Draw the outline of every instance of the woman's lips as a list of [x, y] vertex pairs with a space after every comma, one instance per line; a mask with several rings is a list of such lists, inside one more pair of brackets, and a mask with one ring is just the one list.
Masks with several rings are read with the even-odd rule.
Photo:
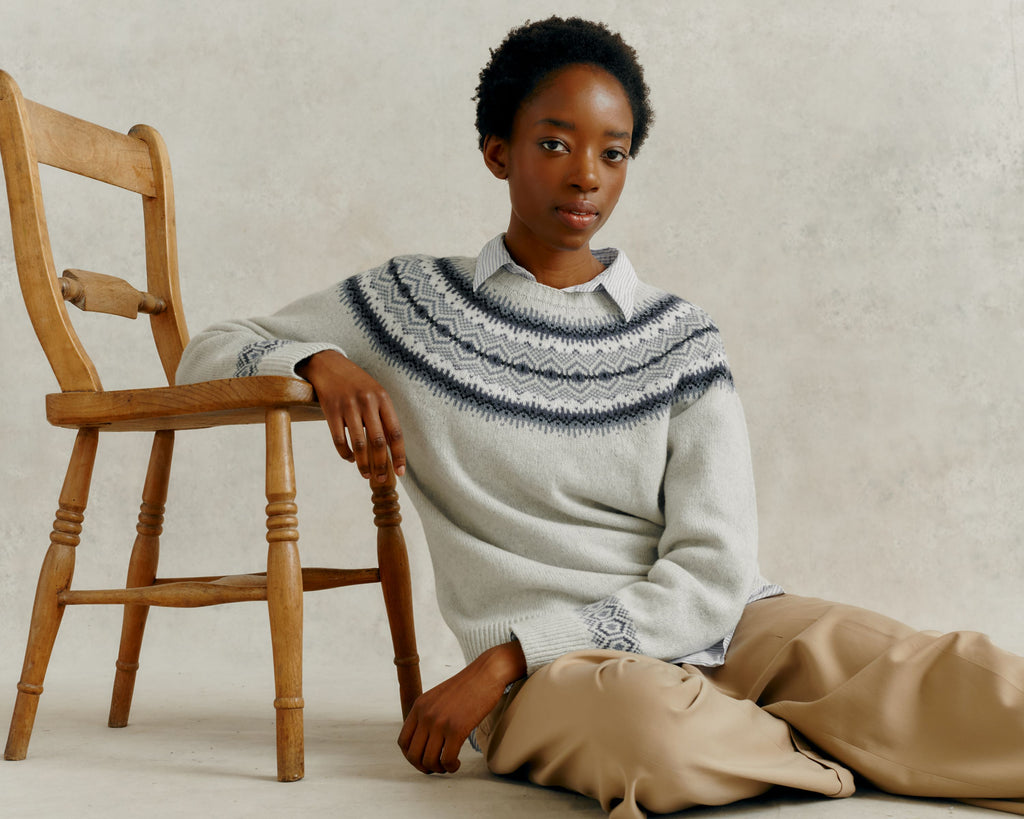
[[599, 214], [597, 207], [588, 201], [581, 201], [563, 204], [557, 207], [556, 211], [561, 221], [571, 228], [579, 230], [589, 228], [597, 221]]

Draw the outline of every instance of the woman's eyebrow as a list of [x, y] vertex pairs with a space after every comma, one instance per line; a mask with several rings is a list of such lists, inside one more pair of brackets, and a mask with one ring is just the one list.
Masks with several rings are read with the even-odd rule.
[[535, 125], [550, 125], [565, 130], [575, 130], [575, 126], [574, 123], [553, 118], [542, 118], [535, 122]]
[[[552, 118], [543, 118], [536, 121], [535, 125], [548, 125], [565, 130], [576, 131], [575, 124], [571, 122]], [[632, 136], [631, 131], [616, 131], [609, 129], [604, 135], [619, 139], [624, 139]]]

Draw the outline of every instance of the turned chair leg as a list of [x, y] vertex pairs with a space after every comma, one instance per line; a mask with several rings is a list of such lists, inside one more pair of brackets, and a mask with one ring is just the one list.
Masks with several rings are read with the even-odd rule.
[[[128, 567], [126, 588], [151, 586], [156, 576], [159, 553], [159, 540], [162, 530], [174, 441], [174, 431], [157, 431], [153, 442], [137, 525], [137, 535]], [[116, 667], [108, 724], [112, 728], [125, 727], [128, 723], [140, 653], [149, 607], [142, 605], [125, 605], [120, 646]]]
[[394, 473], [389, 463], [387, 482], [373, 488], [374, 522], [378, 529], [377, 550], [381, 586], [394, 649], [403, 719], [407, 716], [413, 704], [422, 691], [413, 614], [411, 581], [407, 549], [401, 527], [401, 517]]
[[45, 675], [64, 610], [58, 595], [70, 587], [74, 571], [76, 547], [79, 543], [98, 441], [98, 429], [82, 429], [78, 432], [60, 496], [48, 550], [43, 562], [37, 587], [24, 663], [4, 757], [9, 760], [21, 760], [26, 756]]
[[278, 777], [279, 781], [295, 781], [304, 777], [302, 670], [302, 579], [298, 548], [296, 493], [289, 412], [285, 409], [270, 409], [266, 415], [267, 464], [266, 480], [268, 544], [267, 593], [275, 676]]

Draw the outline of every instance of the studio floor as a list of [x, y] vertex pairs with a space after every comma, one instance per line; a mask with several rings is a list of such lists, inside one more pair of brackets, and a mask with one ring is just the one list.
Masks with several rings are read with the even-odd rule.
[[[299, 783], [283, 784], [275, 780], [273, 712], [262, 686], [225, 679], [212, 679], [198, 671], [140, 679], [130, 726], [116, 731], [106, 727], [107, 685], [63, 675], [49, 684], [41, 704], [27, 761], [0, 763], [0, 815], [6, 819], [76, 816], [85, 819], [131, 817], [340, 817], [386, 819], [520, 819], [552, 819], [569, 815], [597, 819], [605, 815], [596, 802], [581, 796], [497, 778], [488, 773], [480, 755], [466, 748], [461, 771], [446, 777], [420, 775], [403, 760], [394, 744], [399, 728], [397, 697], [392, 683], [382, 675], [334, 682], [314, 681], [306, 686], [306, 778]], [[903, 799], [862, 787], [851, 799], [831, 800], [778, 791], [756, 800], [719, 808], [696, 809], [673, 815], [701, 819], [788, 817], [799, 819], [930, 819], [934, 817], [995, 817], [1007, 815], [953, 803]], [[14, 694], [9, 690], [0, 699], [5, 722]]]

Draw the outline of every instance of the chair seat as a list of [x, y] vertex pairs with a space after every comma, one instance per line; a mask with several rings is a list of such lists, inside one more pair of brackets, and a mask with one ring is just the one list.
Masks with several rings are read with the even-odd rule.
[[264, 423], [267, 408], [288, 407], [293, 421], [322, 420], [323, 415], [310, 384], [302, 380], [279, 376], [253, 376], [166, 387], [95, 392], [91, 391], [55, 393], [46, 396], [46, 416], [51, 425], [75, 429], [90, 427], [118, 431], [148, 431], [194, 429], [225, 425]]

